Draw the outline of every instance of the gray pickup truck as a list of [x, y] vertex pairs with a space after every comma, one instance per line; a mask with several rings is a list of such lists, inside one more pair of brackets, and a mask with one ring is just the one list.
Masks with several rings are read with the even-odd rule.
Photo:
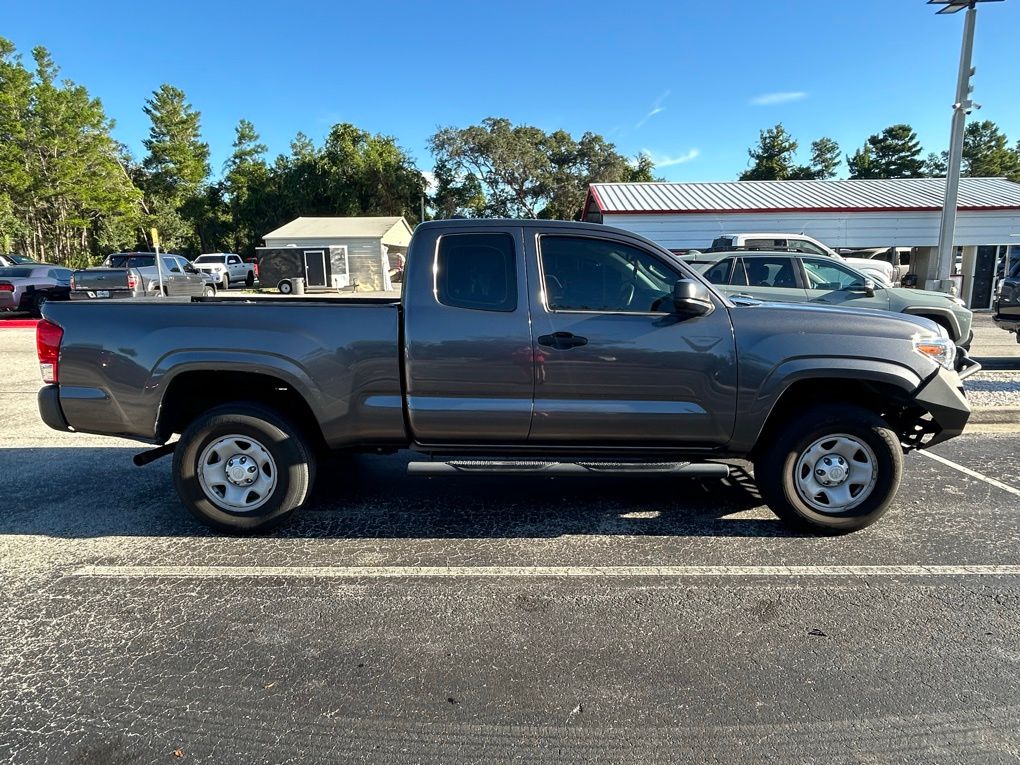
[[450, 220], [419, 225], [410, 246], [402, 299], [239, 297], [47, 304], [36, 338], [45, 383], [38, 397], [42, 419], [53, 428], [142, 439], [157, 447], [134, 458], [139, 465], [172, 452], [176, 490], [187, 509], [216, 527], [236, 532], [261, 531], [280, 523], [307, 502], [318, 458], [335, 451], [388, 453], [407, 448], [424, 456], [409, 463], [409, 473], [429, 475], [522, 474], [542, 476], [619, 474], [724, 477], [732, 459], [750, 459], [763, 498], [781, 518], [799, 527], [830, 533], [857, 530], [877, 520], [892, 503], [900, 483], [905, 453], [961, 434], [970, 414], [960, 379], [978, 366], [954, 361], [957, 350], [942, 328], [925, 319], [877, 311], [783, 304], [727, 297], [663, 248], [634, 234], [599, 225], [540, 221]]

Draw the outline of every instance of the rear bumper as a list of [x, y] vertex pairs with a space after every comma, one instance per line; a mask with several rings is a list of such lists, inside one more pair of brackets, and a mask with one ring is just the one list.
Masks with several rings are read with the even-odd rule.
[[42, 387], [38, 394], [38, 405], [41, 418], [46, 425], [53, 429], [61, 431], [71, 431], [60, 404], [59, 395], [59, 385], [52, 384]]
[[[921, 447], [920, 437], [932, 433], [932, 438], [922, 445], [929, 447], [956, 437], [962, 433], [971, 415], [971, 410], [963, 390], [960, 374], [941, 368], [938, 373], [928, 380], [913, 397], [912, 403], [924, 410], [931, 418], [930, 422], [926, 420], [919, 423], [924, 432], [919, 433], [915, 446]], [[981, 367], [974, 362], [970, 362], [971, 366], [962, 371], [969, 373]]]
[[1020, 331], [1020, 315], [1012, 315], [1008, 316], [996, 313], [998, 314], [993, 315], [993, 322], [1000, 328], [1006, 331], [1015, 333]]

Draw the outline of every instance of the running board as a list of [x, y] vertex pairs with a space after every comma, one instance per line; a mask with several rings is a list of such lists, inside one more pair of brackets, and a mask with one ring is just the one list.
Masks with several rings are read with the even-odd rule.
[[408, 463], [407, 474], [432, 476], [441, 475], [481, 475], [524, 474], [554, 476], [651, 474], [701, 478], [726, 478], [731, 469], [727, 464], [675, 462], [617, 462], [595, 461], [563, 462], [535, 460], [453, 460], [449, 461], [422, 461]]

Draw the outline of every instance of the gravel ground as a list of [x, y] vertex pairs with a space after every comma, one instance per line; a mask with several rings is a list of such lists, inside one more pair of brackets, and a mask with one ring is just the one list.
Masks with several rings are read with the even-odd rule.
[[1020, 408], [1020, 372], [978, 372], [965, 380], [965, 388], [972, 407], [979, 408]]

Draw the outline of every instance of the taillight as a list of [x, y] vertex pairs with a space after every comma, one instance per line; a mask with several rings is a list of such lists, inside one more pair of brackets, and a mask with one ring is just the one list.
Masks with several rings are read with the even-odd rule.
[[60, 345], [62, 340], [63, 330], [60, 326], [44, 319], [37, 324], [36, 332], [37, 354], [44, 383], [50, 384], [58, 382], [58, 372]]
[[71, 290], [75, 290], [76, 288], [76, 284], [75, 275], [72, 273], [69, 286]]
[[137, 285], [137, 279], [134, 273], [129, 271], [127, 275], [127, 284], [129, 289], [134, 290]]
[[14, 292], [14, 285], [7, 283], [0, 283], [0, 292]]

